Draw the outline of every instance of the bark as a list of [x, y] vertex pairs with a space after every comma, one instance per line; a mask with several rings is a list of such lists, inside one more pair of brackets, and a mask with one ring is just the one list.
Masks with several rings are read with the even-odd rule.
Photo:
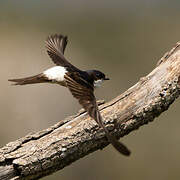
[[[63, 120], [51, 127], [42, 131], [32, 134], [30, 134], [16, 141], [8, 143], [7, 145], [0, 149], [0, 180], [14, 179], [18, 180], [27, 179], [38, 179], [44, 176], [48, 175], [69, 165], [73, 162], [99, 149], [102, 149], [109, 144], [107, 140], [104, 132], [84, 111], [80, 111], [77, 115], [69, 117]], [[132, 131], [149, 122], [166, 110], [180, 94], [180, 43], [177, 43], [175, 47], [161, 58], [153, 71], [146, 76], [141, 78], [139, 82], [125, 92], [109, 102], [102, 104], [99, 108], [107, 128], [118, 138], [128, 134]]]

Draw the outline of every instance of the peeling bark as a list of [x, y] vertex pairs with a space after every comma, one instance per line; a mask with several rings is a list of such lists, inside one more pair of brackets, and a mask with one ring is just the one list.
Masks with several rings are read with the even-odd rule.
[[[77, 115], [69, 117], [52, 126], [45, 130], [32, 134], [30, 134], [16, 141], [8, 143], [7, 145], [0, 149], [0, 179], [5, 180], [14, 179], [18, 180], [29, 179], [37, 179], [50, 174], [67, 166], [73, 162], [97, 150], [105, 147], [109, 144], [103, 130], [99, 128], [95, 121], [90, 118], [84, 111], [80, 111]], [[151, 73], [146, 76], [141, 78], [139, 82], [125, 92], [109, 102], [102, 104], [99, 108], [107, 128], [118, 138], [128, 134], [132, 131], [149, 122], [166, 110], [180, 94], [180, 43], [177, 43], [175, 47], [164, 55], [159, 61], [156, 68]]]

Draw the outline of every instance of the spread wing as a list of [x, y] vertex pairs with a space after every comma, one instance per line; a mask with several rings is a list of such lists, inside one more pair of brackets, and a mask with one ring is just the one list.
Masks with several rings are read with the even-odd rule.
[[[119, 142], [115, 137], [111, 135], [103, 123], [102, 118], [97, 106], [96, 99], [93, 92], [94, 91], [93, 87], [91, 88], [87, 88], [88, 86], [89, 85], [83, 86], [82, 85], [78, 83], [76, 77], [79, 81], [79, 76], [76, 75], [71, 73], [72, 74], [66, 74], [64, 78], [65, 78], [66, 83], [73, 96], [78, 99], [79, 102], [92, 118], [97, 122], [99, 126], [103, 128], [109, 141], [114, 147], [115, 149], [124, 155], [128, 156], [129, 154], [130, 156], [130, 151], [128, 150], [126, 146]], [[83, 82], [86, 83], [88, 84], [88, 82]], [[80, 80], [84, 81], [83, 79]]]
[[50, 57], [55, 64], [59, 66], [68, 67], [72, 68], [77, 69], [77, 68], [67, 61], [65, 57], [64, 58], [64, 53], [68, 40], [67, 41], [67, 36], [59, 35], [56, 34], [54, 35], [49, 36], [45, 42], [46, 44], [47, 52]]
[[95, 109], [92, 107], [96, 106], [96, 101], [95, 97], [93, 93], [94, 89], [92, 85], [87, 82], [87, 81], [80, 77], [78, 72], [75, 72], [71, 73], [66, 73], [64, 77], [65, 79], [66, 84], [72, 94], [79, 102], [88, 113], [91, 117], [94, 117]]

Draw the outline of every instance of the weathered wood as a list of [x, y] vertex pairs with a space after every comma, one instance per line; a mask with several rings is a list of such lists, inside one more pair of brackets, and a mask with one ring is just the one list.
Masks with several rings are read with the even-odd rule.
[[[38, 179], [59, 170], [86, 155], [99, 149], [103, 148], [109, 144], [102, 129], [99, 128], [95, 121], [90, 118], [85, 112], [82, 111], [74, 116], [68, 118], [45, 130], [36, 133], [27, 135], [27, 136], [13, 142], [8, 143], [7, 145], [0, 149], [0, 179], [5, 180], [12, 179], [16, 180], [29, 179]], [[167, 110], [170, 105], [180, 94], [180, 43], [177, 43], [175, 47], [169, 52], [165, 54], [158, 63], [157, 67], [149, 74], [145, 77], [141, 78], [138, 83], [119, 96], [107, 103], [100, 106], [100, 110], [105, 123], [108, 129], [118, 138], [128, 134], [130, 132], [149, 122], [166, 110]], [[114, 129], [114, 122], [119, 127]]]

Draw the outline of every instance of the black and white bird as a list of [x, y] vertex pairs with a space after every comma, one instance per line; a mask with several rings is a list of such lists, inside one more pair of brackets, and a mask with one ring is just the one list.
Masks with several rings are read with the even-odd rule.
[[90, 117], [92, 117], [105, 132], [109, 142], [113, 145], [116, 150], [125, 155], [130, 155], [130, 151], [126, 147], [126, 146], [121, 143], [113, 136], [109, 132], [103, 123], [101, 115], [98, 109], [98, 105], [97, 105], [95, 96], [94, 95], [94, 88], [100, 86], [104, 80], [110, 80], [105, 75], [105, 74], [100, 71], [96, 70], [91, 70], [83, 71], [79, 69], [67, 61], [64, 56], [64, 52], [67, 44], [67, 36], [59, 35], [55, 34], [48, 37], [46, 41], [45, 41], [48, 54], [52, 60], [57, 66], [52, 67], [37, 75], [29, 77], [18, 79], [10, 79], [8, 80], [16, 83], [13, 85], [22, 85], [40, 83], [55, 83], [67, 87], [75, 98], [76, 98], [85, 110], [86, 110]]

